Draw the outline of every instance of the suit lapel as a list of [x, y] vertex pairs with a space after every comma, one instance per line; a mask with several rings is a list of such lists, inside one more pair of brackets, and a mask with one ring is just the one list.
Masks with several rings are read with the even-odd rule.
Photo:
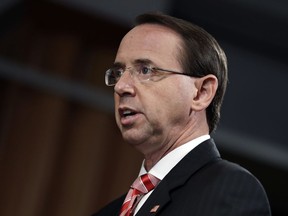
[[136, 216], [140, 216], [155, 215], [163, 209], [171, 200], [170, 195], [170, 191], [180, 187], [184, 185], [187, 180], [196, 172], [201, 168], [207, 164], [220, 158], [220, 155], [213, 140], [209, 139], [199, 145], [194, 149], [187, 154], [165, 177], [160, 183], [147, 200], [136, 215]]

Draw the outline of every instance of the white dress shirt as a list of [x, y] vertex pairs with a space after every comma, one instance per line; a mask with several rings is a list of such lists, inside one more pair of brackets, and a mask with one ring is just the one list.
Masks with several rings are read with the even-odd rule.
[[[210, 135], [203, 135], [180, 146], [170, 152], [166, 155], [153, 166], [149, 172], [151, 174], [161, 180], [169, 173], [171, 169], [193, 149], [200, 144], [206, 140], [210, 139]], [[151, 194], [153, 191], [152, 189], [151, 191], [144, 195], [138, 204], [135, 209], [134, 214], [135, 215], [139, 210]], [[147, 172], [144, 166], [145, 160], [142, 163], [141, 170], [140, 168], [139, 176], [144, 174], [147, 173]]]

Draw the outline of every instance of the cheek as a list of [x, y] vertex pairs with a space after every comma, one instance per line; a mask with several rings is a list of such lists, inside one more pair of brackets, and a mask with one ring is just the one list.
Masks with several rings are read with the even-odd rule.
[[173, 115], [175, 115], [182, 105], [183, 101], [177, 96], [177, 92], [176, 92], [172, 90], [171, 92], [169, 88], [162, 91], [161, 91], [156, 94], [155, 92], [151, 95], [147, 101], [147, 110], [149, 113], [151, 118], [156, 119], [155, 121], [160, 121], [160, 123], [165, 123], [172, 117], [173, 119]]
[[180, 113], [185, 114], [189, 114], [191, 111], [191, 107], [193, 99], [193, 91], [195, 91], [195, 89], [193, 89], [193, 85], [191, 85], [191, 82], [186, 83], [184, 82], [180, 82], [179, 81], [179, 85], [176, 85], [178, 82], [174, 82], [169, 85], [166, 85], [165, 88], [161, 88], [161, 90], [159, 94], [155, 98], [152, 104], [154, 104], [155, 108], [157, 111], [158, 115], [165, 114], [169, 116], [169, 117], [178, 115]]
[[119, 119], [118, 107], [119, 105], [119, 97], [118, 97], [114, 95], [114, 110], [116, 122], [118, 125], [119, 121], [118, 123]]

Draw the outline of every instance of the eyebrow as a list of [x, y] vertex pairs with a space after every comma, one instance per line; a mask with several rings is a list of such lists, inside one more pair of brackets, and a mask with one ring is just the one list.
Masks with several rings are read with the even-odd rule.
[[123, 63], [119, 62], [114, 62], [112, 66], [114, 68], [124, 68], [125, 66]]
[[[134, 60], [132, 64], [134, 65], [141, 64], [154, 64], [152, 60], [148, 59], [138, 59]], [[115, 62], [113, 65], [113, 67], [120, 68], [120, 67], [124, 68], [125, 66], [125, 64], [120, 62]]]
[[133, 63], [136, 64], [153, 64], [153, 62], [149, 59], [136, 59], [136, 61], [135, 59]]

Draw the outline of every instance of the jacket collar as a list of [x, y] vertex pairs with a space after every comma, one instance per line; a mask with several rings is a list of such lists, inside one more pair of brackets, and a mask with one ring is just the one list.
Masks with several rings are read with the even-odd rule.
[[144, 204], [136, 215], [139, 216], [148, 216], [147, 212], [154, 214], [159, 211], [168, 204], [171, 199], [170, 196], [170, 191], [185, 184], [188, 179], [201, 168], [207, 164], [220, 158], [220, 155], [214, 142], [213, 139], [210, 139], [205, 141], [199, 145], [194, 149], [187, 154], [165, 177], [159, 184]]

